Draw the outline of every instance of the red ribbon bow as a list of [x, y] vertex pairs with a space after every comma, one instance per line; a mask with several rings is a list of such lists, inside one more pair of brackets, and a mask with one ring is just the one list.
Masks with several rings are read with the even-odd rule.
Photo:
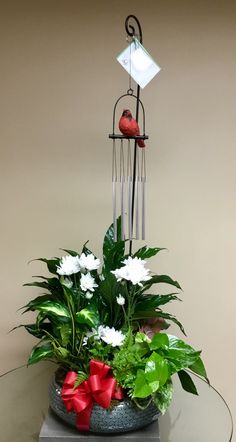
[[80, 431], [89, 431], [90, 416], [92, 411], [93, 405], [95, 402], [106, 409], [110, 406], [111, 399], [116, 399], [121, 400], [124, 396], [121, 388], [117, 386], [115, 378], [111, 375], [111, 367], [100, 361], [94, 360], [90, 360], [90, 375], [88, 379], [83, 382], [76, 388], [74, 388], [75, 381], [77, 377], [77, 373], [72, 371], [68, 372], [62, 387], [62, 394], [61, 396], [68, 412], [75, 411], [77, 415], [77, 426]]

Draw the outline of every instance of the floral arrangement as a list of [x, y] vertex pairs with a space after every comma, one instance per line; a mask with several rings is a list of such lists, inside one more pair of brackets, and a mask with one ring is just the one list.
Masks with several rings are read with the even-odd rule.
[[173, 392], [172, 377], [177, 372], [183, 388], [190, 393], [197, 394], [196, 388], [190, 375], [191, 371], [206, 379], [207, 375], [200, 355], [202, 351], [197, 351], [182, 340], [164, 331], [169, 327], [169, 321], [178, 325], [185, 335], [183, 327], [176, 317], [162, 310], [163, 306], [178, 299], [178, 293], [160, 294], [153, 294], [151, 289], [156, 284], [165, 283], [181, 291], [180, 285], [167, 275], [152, 274], [146, 266], [146, 259], [156, 255], [163, 249], [144, 246], [130, 256], [125, 254], [125, 241], [121, 241], [120, 228], [120, 219], [118, 219], [118, 241], [114, 242], [114, 229], [112, 224], [105, 234], [103, 246], [103, 264], [89, 249], [86, 242], [80, 253], [70, 250], [63, 250], [68, 254], [60, 258], [46, 259], [40, 258], [46, 265], [52, 277], [37, 277], [41, 280], [24, 285], [39, 287], [48, 292], [30, 301], [25, 307], [24, 312], [33, 311], [38, 312], [35, 323], [22, 326], [39, 341], [33, 348], [28, 361], [29, 365], [44, 360], [50, 360], [59, 364], [62, 377], [64, 400], [68, 410], [73, 410], [70, 400], [72, 394], [85, 386], [94, 366], [97, 371], [110, 370], [109, 378], [115, 385], [110, 395], [109, 405], [112, 398], [128, 396], [139, 407], [145, 407], [152, 401], [163, 414], [170, 404]]

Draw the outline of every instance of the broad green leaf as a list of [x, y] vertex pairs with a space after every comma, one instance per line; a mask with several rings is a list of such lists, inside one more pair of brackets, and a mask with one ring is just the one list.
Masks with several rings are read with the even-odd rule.
[[50, 301], [52, 300], [52, 296], [49, 294], [44, 294], [46, 295], [41, 295], [30, 301], [29, 302], [29, 303], [22, 307], [21, 308], [21, 309], [25, 308], [26, 310], [23, 312], [31, 311], [29, 310], [33, 311], [36, 310], [38, 305], [41, 303], [43, 304], [46, 301]]
[[145, 246], [141, 248], [132, 256], [140, 258], [143, 260], [154, 256], [158, 253], [163, 250], [165, 250], [165, 248], [150, 248], [146, 246]]
[[172, 373], [176, 372], [182, 369], [190, 367], [193, 364], [198, 360], [201, 352], [200, 351], [196, 351], [190, 346], [183, 341], [172, 335], [168, 335], [169, 339], [169, 349], [163, 349], [162, 351], [166, 359], [170, 361], [172, 369]]
[[37, 310], [48, 314], [49, 315], [53, 315], [65, 317], [70, 318], [70, 314], [66, 306], [63, 305], [58, 302], [54, 301], [50, 299], [45, 299], [47, 298], [41, 299], [44, 297], [39, 297], [37, 303], [35, 299], [32, 305], [29, 306], [31, 307], [26, 310], [33, 310], [31, 311]]
[[173, 387], [171, 379], [166, 383], [166, 384], [157, 391], [154, 397], [154, 402], [157, 407], [162, 414], [164, 414], [170, 405], [172, 399], [173, 393]]
[[93, 310], [89, 310], [88, 308], [84, 308], [79, 312], [76, 313], [76, 322], [80, 324], [85, 324], [91, 327], [95, 327], [98, 325], [99, 321], [98, 313]]
[[69, 351], [66, 348], [62, 347], [56, 347], [55, 352], [58, 356], [58, 357], [63, 359], [67, 359], [70, 355]]
[[204, 377], [207, 381], [209, 384], [209, 380], [208, 380], [206, 371], [205, 367], [201, 358], [200, 357], [188, 368], [192, 371], [200, 376]]
[[139, 369], [137, 373], [137, 377], [136, 377], [134, 390], [133, 397], [142, 398], [148, 397], [151, 393], [152, 395], [152, 389], [148, 383], [147, 384], [145, 373], [143, 370]]
[[[148, 311], [135, 311], [133, 316], [133, 320], [141, 320], [157, 318], [159, 317], [160, 318], [167, 319], [173, 322], [178, 325], [182, 332], [186, 335], [186, 334], [182, 325], [177, 319], [176, 317], [170, 314], [162, 312], [161, 310], [152, 310]], [[167, 329], [169, 325], [166, 322], [163, 327], [163, 329]]]
[[43, 359], [52, 357], [54, 353], [54, 351], [53, 347], [51, 343], [46, 343], [48, 344], [42, 345], [39, 347], [34, 347], [29, 357], [28, 361], [28, 365], [31, 365], [36, 363]]
[[173, 280], [172, 278], [167, 275], [154, 275], [150, 280], [145, 283], [144, 282], [143, 292], [147, 290], [154, 284], [161, 283], [165, 283], [174, 286], [179, 289], [182, 290], [178, 282]]
[[104, 260], [103, 274], [106, 275], [112, 270], [114, 270], [120, 266], [122, 261], [124, 257], [125, 247], [125, 241], [121, 240], [121, 216], [117, 220], [117, 242], [114, 241], [114, 228], [113, 224], [109, 227], [105, 235], [103, 245], [103, 262]]
[[23, 284], [23, 286], [37, 287], [42, 288], [47, 290], [48, 288], [48, 283], [45, 281], [40, 282], [36, 281], [37, 282], [27, 283]]
[[60, 264], [60, 260], [59, 258], [49, 259], [43, 258], [39, 258], [35, 260], [41, 261], [47, 264], [47, 267], [50, 273], [58, 275], [57, 270], [57, 268]]
[[150, 342], [149, 346], [151, 350], [156, 350], [160, 348], [167, 347], [169, 346], [169, 342], [168, 335], [164, 333], [156, 333], [153, 337], [151, 342]]
[[168, 313], [165, 313], [161, 311], [157, 311], [158, 315], [157, 316], [161, 318], [166, 319], [170, 321], [171, 321], [177, 325], [178, 325], [178, 326], [184, 335], [186, 336], [186, 333], [183, 326], [179, 320], [174, 316]]
[[55, 298], [60, 299], [63, 293], [61, 284], [58, 278], [47, 278], [40, 276], [35, 276], [38, 278], [44, 279], [44, 281], [37, 281], [29, 283], [24, 284], [24, 286], [37, 287], [45, 289], [43, 290], [48, 290]]
[[30, 334], [39, 339], [42, 339], [46, 337], [47, 336], [46, 332], [50, 332], [49, 333], [52, 331], [52, 327], [50, 323], [44, 323], [43, 328], [40, 328], [36, 325], [38, 324], [22, 324], [11, 329], [10, 332], [11, 332], [19, 328], [24, 327]]
[[160, 295], [145, 295], [145, 294], [139, 299], [135, 308], [135, 311], [138, 311], [153, 310], [157, 308], [162, 305], [166, 304], [174, 300], [179, 300], [181, 299], [176, 296], [176, 293], [170, 293], [172, 294]]
[[198, 395], [197, 389], [192, 379], [188, 373], [184, 370], [180, 370], [178, 373], [179, 378], [182, 386], [184, 390], [188, 392], [193, 394]]
[[115, 302], [115, 306], [117, 304], [116, 301], [116, 297], [119, 293], [122, 294], [124, 289], [120, 283], [117, 283], [117, 281], [115, 277], [112, 273], [109, 273], [106, 278], [106, 279], [101, 282], [99, 286], [99, 292], [102, 298], [108, 305], [114, 302]]
[[74, 257], [79, 255], [79, 253], [75, 251], [68, 249], [61, 248], [60, 250], [61, 250], [67, 253], [72, 256], [74, 256]]
[[169, 377], [169, 373], [168, 362], [161, 356], [157, 353], [153, 352], [149, 358], [147, 360], [145, 368], [145, 372], [146, 378], [148, 382], [159, 381], [160, 386], [163, 386], [166, 382]]
[[59, 334], [60, 332], [61, 342], [64, 347], [65, 346], [70, 342], [70, 338], [72, 333], [71, 324], [60, 324], [60, 326], [58, 328]]
[[52, 327], [50, 323], [44, 323], [42, 328], [38, 328], [36, 324], [32, 324], [26, 325], [24, 326], [27, 331], [32, 335], [39, 339], [42, 339], [46, 337], [47, 336], [47, 332], [50, 333], [52, 333]]
[[83, 245], [82, 252], [83, 253], [87, 254], [85, 255], [93, 254], [95, 256], [91, 250], [87, 247], [87, 245], [89, 241], [88, 241]]

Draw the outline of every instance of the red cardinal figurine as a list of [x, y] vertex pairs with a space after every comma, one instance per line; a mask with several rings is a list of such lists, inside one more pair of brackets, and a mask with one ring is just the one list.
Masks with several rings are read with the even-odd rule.
[[[130, 110], [126, 109], [123, 112], [121, 117], [119, 121], [119, 129], [123, 135], [128, 136], [133, 136], [140, 135], [140, 131], [139, 126], [137, 122], [132, 116]], [[145, 147], [145, 144], [143, 139], [138, 139], [137, 142], [140, 148], [141, 147]]]

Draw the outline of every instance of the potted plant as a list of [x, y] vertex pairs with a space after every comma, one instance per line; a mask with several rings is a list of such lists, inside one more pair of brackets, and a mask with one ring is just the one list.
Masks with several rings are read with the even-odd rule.
[[[37, 312], [35, 323], [22, 326], [39, 341], [33, 348], [28, 360], [29, 366], [43, 360], [49, 360], [58, 363], [58, 369], [50, 388], [50, 403], [52, 408], [61, 418], [75, 426], [81, 431], [112, 432], [133, 430], [153, 421], [169, 407], [173, 393], [172, 376], [177, 373], [183, 388], [190, 393], [197, 394], [196, 388], [190, 375], [189, 370], [206, 379], [207, 375], [200, 355], [202, 351], [197, 351], [184, 341], [166, 332], [170, 322], [176, 323], [185, 335], [184, 328], [175, 316], [163, 311], [163, 306], [178, 299], [179, 283], [166, 275], [153, 274], [146, 266], [146, 260], [156, 255], [163, 249], [144, 246], [130, 256], [125, 253], [125, 242], [120, 239], [120, 219], [118, 219], [118, 239], [115, 243], [113, 224], [106, 232], [103, 245], [103, 263], [91, 252], [86, 243], [80, 252], [65, 249], [66, 257], [49, 259], [40, 258], [47, 266], [52, 277], [39, 277], [38, 281], [25, 284], [43, 289], [44, 293], [29, 302], [24, 308], [24, 312], [33, 311]], [[174, 292], [166, 294], [154, 294], [152, 289], [161, 282], [174, 288]]]

